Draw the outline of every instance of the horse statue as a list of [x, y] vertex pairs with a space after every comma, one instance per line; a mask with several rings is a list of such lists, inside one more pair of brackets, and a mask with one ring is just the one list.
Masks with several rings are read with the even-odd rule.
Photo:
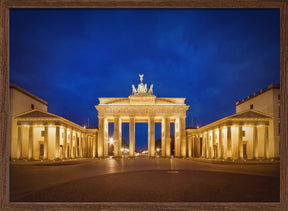
[[147, 91], [147, 84], [145, 84], [144, 88], [144, 92], [146, 95]]
[[137, 93], [137, 91], [134, 85], [132, 83], [132, 91], [133, 95], [136, 95]]
[[153, 94], [153, 85], [152, 83], [148, 92], [148, 96], [149, 95]]

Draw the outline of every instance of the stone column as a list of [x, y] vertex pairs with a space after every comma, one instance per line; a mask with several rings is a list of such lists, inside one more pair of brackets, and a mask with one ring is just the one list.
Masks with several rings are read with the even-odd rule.
[[90, 138], [90, 146], [89, 144], [90, 148], [90, 151], [89, 149], [90, 154], [90, 158], [93, 157], [93, 143], [94, 139], [93, 141], [93, 135], [91, 135]]
[[84, 144], [85, 142], [85, 147], [84, 151], [86, 159], [87, 158], [89, 158], [89, 135], [86, 135], [85, 137]]
[[253, 157], [254, 159], [258, 158], [258, 135], [257, 131], [258, 133], [257, 129], [258, 131], [257, 125], [253, 125]]
[[148, 125], [148, 156], [154, 157], [155, 155], [155, 121], [153, 116], [151, 116], [150, 118], [149, 116]]
[[[193, 142], [194, 144], [193, 137], [192, 133], [188, 134], [190, 133], [186, 133], [187, 143], [187, 156], [189, 157], [194, 157], [193, 151], [194, 149]], [[190, 152], [190, 156], [189, 155]]]
[[208, 130], [207, 135], [207, 156], [210, 160], [211, 156], [211, 143], [210, 134]]
[[181, 153], [181, 157], [186, 157], [186, 146], [187, 148], [186, 144], [187, 146], [186, 141], [186, 132], [185, 134], [186, 125], [185, 118], [187, 117], [180, 117], [180, 137]]
[[95, 138], [95, 152], [96, 156], [94, 157], [98, 157], [97, 151], [98, 153], [97, 149], [98, 143], [98, 135], [96, 131]]
[[180, 157], [180, 132], [179, 133], [180, 129], [180, 122], [178, 117], [175, 121], [175, 130], [174, 134], [175, 134], [174, 153], [175, 157]]
[[17, 149], [17, 159], [21, 159], [22, 157], [22, 125], [18, 125], [18, 134]]
[[122, 120], [123, 119], [119, 118], [119, 145], [118, 154], [120, 158], [122, 155], [122, 150], [121, 152], [122, 144]]
[[165, 153], [166, 157], [170, 157], [171, 155], [171, 144], [170, 129], [170, 119], [171, 118], [167, 117], [165, 119], [165, 143], [166, 141], [165, 145], [166, 149], [165, 151], [166, 151]]
[[85, 154], [88, 159], [90, 156], [89, 151], [90, 147], [89, 143], [90, 137], [90, 135], [87, 135], [85, 139]]
[[230, 158], [232, 157], [232, 150], [231, 135], [231, 126], [229, 126], [231, 125], [227, 126], [227, 157]]
[[218, 135], [219, 139], [219, 155], [220, 159], [223, 159], [224, 151], [223, 139], [222, 134], [222, 127], [220, 127], [219, 130], [219, 137]]
[[93, 157], [93, 135], [90, 136], [90, 141], [89, 145], [90, 149], [89, 148], [89, 153], [90, 157], [89, 155], [90, 158]]
[[119, 117], [115, 116], [117, 117], [114, 117], [114, 139], [113, 137], [114, 141], [114, 156], [117, 157], [119, 156], [119, 147], [121, 150], [121, 146], [119, 146], [119, 140], [120, 142], [119, 135]]
[[211, 135], [212, 141], [212, 158], [215, 159], [216, 157], [215, 150], [214, 149], [216, 142], [215, 136], [215, 132], [213, 128], [212, 131], [212, 137]]
[[86, 147], [85, 148], [86, 157], [89, 158], [90, 156], [89, 152], [90, 148], [90, 135], [87, 135], [85, 142]]
[[[204, 157], [204, 152], [205, 154], [204, 150], [205, 140], [205, 136], [203, 132], [202, 135], [202, 150], [200, 146], [200, 156], [200, 157]], [[200, 145], [200, 141], [199, 144]], [[201, 154], [202, 152], [202, 156]]]
[[207, 158], [207, 134], [208, 133], [204, 134], [203, 147], [202, 151], [203, 151], [202, 157]]
[[88, 140], [87, 144], [88, 142], [88, 149], [87, 147], [88, 151], [88, 157], [91, 158], [92, 156], [93, 141], [93, 136], [91, 135], [89, 135]]
[[[201, 148], [200, 144], [201, 140], [201, 136], [199, 134], [198, 139], [197, 149], [198, 153], [198, 157], [201, 157]], [[203, 135], [202, 137], [202, 142], [203, 140]]]
[[92, 156], [92, 149], [93, 137], [94, 136], [90, 135], [88, 141], [88, 151], [89, 149], [88, 153], [90, 159]]
[[165, 127], [166, 123], [165, 118], [162, 119], [161, 132], [162, 132], [161, 135], [161, 156], [164, 157], [165, 157], [166, 153], [166, 133], [165, 135], [166, 129], [166, 125]]
[[83, 151], [82, 146], [83, 136], [82, 132], [80, 132], [79, 141], [79, 154], [80, 158], [83, 158], [83, 152], [82, 149]]
[[73, 153], [74, 158], [78, 157], [77, 156], [77, 133], [78, 132], [74, 131], [74, 136], [73, 141], [74, 139]]
[[85, 134], [84, 133], [83, 138], [82, 142], [83, 140], [82, 145], [82, 156], [85, 158], [87, 158], [87, 134]]
[[129, 155], [130, 157], [134, 157], [135, 155], [135, 118], [132, 116], [130, 116], [129, 119]]
[[107, 157], [109, 152], [108, 149], [109, 151], [109, 147], [108, 143], [109, 145], [108, 141], [109, 137], [108, 132], [108, 119], [106, 118], [104, 118], [104, 156]]
[[197, 134], [196, 139], [195, 143], [196, 141], [196, 147], [195, 145], [196, 151], [196, 157], [200, 157], [200, 135], [198, 135]]
[[62, 154], [63, 158], [67, 158], [67, 154], [66, 149], [67, 151], [67, 145], [66, 147], [67, 143], [67, 129], [65, 126], [64, 131], [63, 147]]
[[269, 142], [268, 129], [268, 125], [265, 124], [264, 127], [264, 158], [269, 158]]
[[238, 128], [238, 159], [242, 159], [243, 157], [243, 144], [242, 140], [243, 138], [243, 134], [242, 125], [239, 125]]
[[104, 120], [103, 116], [98, 116], [98, 148], [97, 146], [98, 154], [97, 152], [98, 156], [99, 157], [103, 157], [104, 155]]
[[187, 146], [188, 150], [188, 157], [191, 158], [192, 156], [192, 135], [190, 134], [186, 136], [188, 139], [188, 148]]
[[45, 125], [44, 134], [44, 154], [43, 158], [46, 159], [48, 159], [48, 125]]
[[92, 155], [94, 159], [96, 156], [96, 135], [93, 135], [93, 148]]
[[[78, 137], [78, 133], [79, 132], [75, 131], [75, 156], [78, 157], [79, 157], [79, 150]], [[79, 141], [80, 143], [80, 140]]]
[[55, 159], [59, 159], [60, 157], [60, 126], [56, 125], [55, 141]]
[[73, 132], [71, 128], [70, 134], [69, 147], [70, 152], [69, 153], [69, 157], [72, 158], [73, 158]]
[[34, 130], [33, 125], [29, 125], [29, 135], [28, 150], [28, 160], [32, 160], [33, 158], [33, 144], [34, 140], [33, 137], [34, 133], [33, 135]]

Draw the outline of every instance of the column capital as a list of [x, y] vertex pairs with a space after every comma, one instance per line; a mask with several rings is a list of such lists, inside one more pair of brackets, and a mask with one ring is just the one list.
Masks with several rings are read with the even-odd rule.
[[151, 121], [155, 121], [155, 116], [149, 116], [148, 118], [148, 122]]

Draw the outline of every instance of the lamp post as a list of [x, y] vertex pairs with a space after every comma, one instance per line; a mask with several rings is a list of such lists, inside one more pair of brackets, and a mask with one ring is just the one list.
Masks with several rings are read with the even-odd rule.
[[160, 149], [158, 147], [157, 149], [157, 155], [159, 155], [159, 153]]
[[109, 155], [112, 154], [111, 151], [111, 147], [114, 142], [113, 138], [109, 138]]

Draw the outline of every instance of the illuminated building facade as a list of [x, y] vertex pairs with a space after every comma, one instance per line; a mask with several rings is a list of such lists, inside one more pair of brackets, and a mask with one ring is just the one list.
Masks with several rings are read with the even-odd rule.
[[23, 159], [34, 160], [47, 159], [52, 160], [57, 159], [91, 157], [96, 157], [97, 129], [87, 129], [57, 115], [47, 112], [48, 103], [14, 84], [10, 84], [10, 120], [11, 130], [10, 147], [11, 145], [10, 155], [11, 159]]
[[44, 159], [56, 159], [93, 157], [108, 157], [109, 151], [108, 122], [114, 122], [113, 144], [115, 157], [122, 156], [121, 146], [122, 134], [122, 122], [129, 122], [129, 153], [130, 157], [135, 157], [135, 122], [148, 122], [148, 156], [155, 157], [155, 123], [160, 122], [162, 127], [161, 140], [161, 157], [171, 157], [170, 144], [170, 123], [174, 122], [175, 132], [175, 157], [194, 157], [228, 159], [258, 159], [279, 158], [279, 125], [280, 121], [279, 110], [279, 86], [272, 85], [256, 94], [236, 103], [236, 114], [224, 118], [199, 128], [191, 129], [185, 128], [186, 112], [189, 107], [185, 103], [185, 98], [157, 98], [153, 93], [153, 84], [147, 90], [147, 84], [142, 83], [143, 75], [140, 75], [140, 83], [136, 89], [132, 84], [132, 94], [127, 98], [99, 98], [99, 104], [94, 107], [98, 110], [98, 129], [87, 129], [57, 115], [47, 112], [48, 103], [14, 84], [10, 84], [10, 89], [11, 159], [31, 159], [35, 160]]
[[258, 159], [279, 158], [280, 156], [279, 148], [280, 134], [280, 89], [277, 85], [271, 84], [265, 90], [261, 89], [259, 93], [254, 93], [253, 96], [249, 96], [241, 101], [236, 103], [236, 114], [232, 115], [211, 123], [200, 128], [194, 129], [186, 129], [186, 133], [188, 149], [188, 157], [218, 158], [231, 159]]

